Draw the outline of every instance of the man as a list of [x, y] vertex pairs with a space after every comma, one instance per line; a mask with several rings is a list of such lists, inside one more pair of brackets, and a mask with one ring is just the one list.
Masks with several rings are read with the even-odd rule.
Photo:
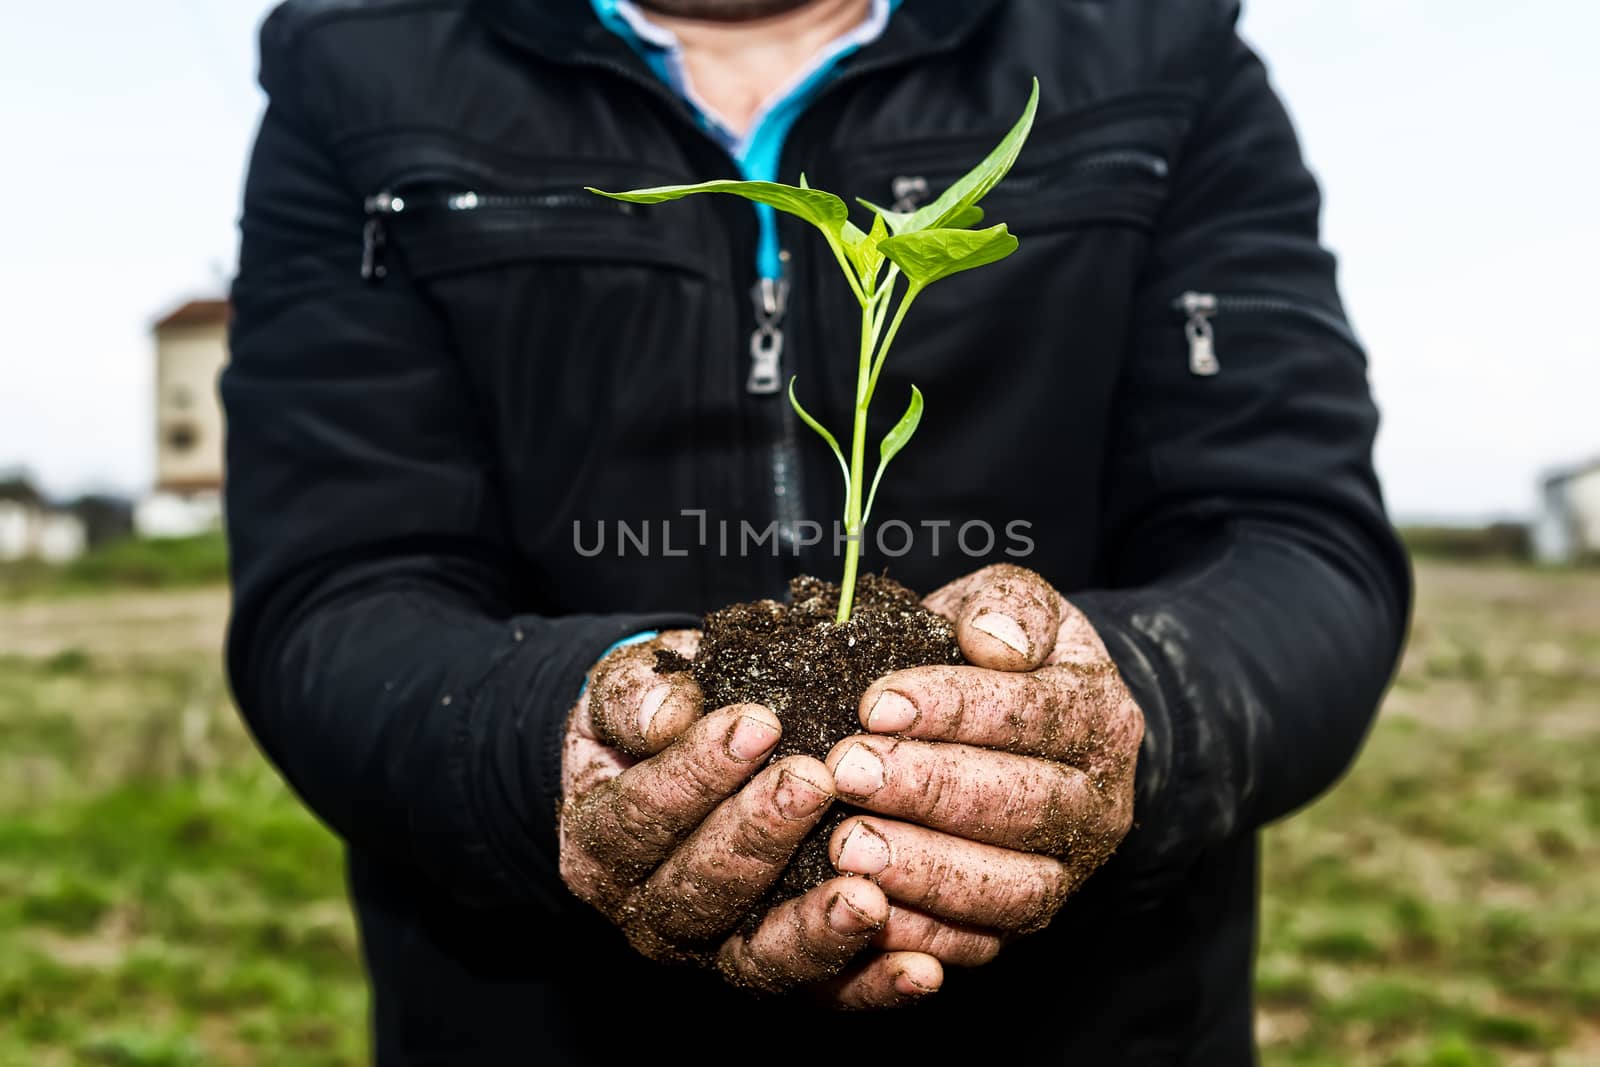
[[[230, 418], [229, 516], [238, 594], [229, 661], [239, 702], [268, 755], [344, 840], [372, 983], [380, 1063], [610, 1062], [630, 1053], [778, 1062], [859, 1056], [938, 1063], [970, 1050], [1057, 1063], [1249, 1063], [1257, 828], [1322, 792], [1352, 760], [1396, 659], [1410, 587], [1369, 463], [1376, 414], [1317, 231], [1318, 195], [1283, 112], [1225, 3], [905, 0], [291, 0], [263, 27], [261, 79], [270, 97], [248, 181], [226, 400]], [[805, 523], [840, 512], [828, 455], [800, 439], [778, 383], [798, 374], [811, 411], [837, 426], [851, 399], [857, 309], [815, 235], [727, 196], [638, 209], [580, 192], [746, 175], [914, 207], [976, 161], [1020, 113], [1032, 75], [1041, 81], [1040, 117], [1014, 172], [984, 203], [1022, 242], [1011, 259], [932, 288], [906, 320], [881, 395], [927, 394], [928, 423], [885, 484], [876, 515], [920, 532], [912, 552], [872, 557], [955, 622], [969, 666], [903, 672], [878, 681], [861, 703], [862, 733], [819, 759], [768, 761], [782, 726], [765, 707], [704, 708], [693, 683], [651, 671], [657, 647], [692, 652], [705, 609], [779, 593], [792, 573], [836, 574], [830, 538], [804, 537]], [[836, 797], [862, 808], [829, 842], [840, 877], [745, 926], [740, 919]], [[617, 524], [657, 534], [653, 553], [591, 538]], [[749, 551], [717, 541], [740, 522], [777, 531]], [[1022, 531], [1024, 540], [959, 538], [979, 529]]]

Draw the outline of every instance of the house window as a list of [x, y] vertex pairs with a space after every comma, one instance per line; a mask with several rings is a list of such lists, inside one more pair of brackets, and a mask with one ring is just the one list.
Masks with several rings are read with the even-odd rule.
[[167, 448], [172, 451], [178, 453], [185, 453], [194, 449], [198, 443], [199, 435], [197, 428], [191, 423], [181, 422], [169, 425], [165, 436]]

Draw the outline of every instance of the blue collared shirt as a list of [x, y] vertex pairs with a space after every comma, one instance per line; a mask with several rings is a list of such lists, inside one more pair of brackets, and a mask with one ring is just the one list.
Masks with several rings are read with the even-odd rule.
[[[674, 34], [653, 23], [631, 0], [590, 0], [600, 21], [637, 51], [652, 71], [691, 106], [704, 130], [727, 149], [746, 180], [777, 181], [782, 148], [792, 125], [821, 89], [837, 72], [842, 59], [881, 36], [899, 0], [873, 0], [867, 17], [858, 26], [826, 45], [791, 81], [763, 103], [743, 137], [728, 129], [695, 93], [685, 70], [682, 46]], [[783, 273], [775, 211], [767, 205], [755, 205], [759, 222], [758, 271], [763, 278], [776, 279]]]

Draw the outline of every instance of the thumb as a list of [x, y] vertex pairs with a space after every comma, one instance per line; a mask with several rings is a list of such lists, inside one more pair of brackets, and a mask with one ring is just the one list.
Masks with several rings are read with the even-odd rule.
[[947, 585], [926, 598], [924, 606], [954, 622], [962, 655], [973, 665], [989, 669], [1018, 672], [1033, 670], [1044, 664], [1053, 651], [1061, 620], [1061, 597], [1043, 577], [1029, 569], [1011, 564], [994, 564]]

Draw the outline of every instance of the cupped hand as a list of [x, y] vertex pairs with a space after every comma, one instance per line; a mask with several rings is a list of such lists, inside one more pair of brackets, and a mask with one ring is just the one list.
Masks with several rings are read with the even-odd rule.
[[636, 950], [653, 959], [692, 961], [715, 967], [732, 983], [766, 993], [803, 991], [845, 1008], [891, 1007], [937, 990], [944, 976], [938, 958], [920, 951], [886, 950], [855, 958], [889, 922], [890, 908], [883, 889], [869, 879], [840, 876], [773, 908], [746, 933], [743, 919], [764, 895], [835, 797], [833, 775], [821, 761], [796, 755], [765, 766], [782, 730], [771, 710], [751, 703], [703, 712], [699, 688], [687, 674], [655, 674], [655, 651], [667, 648], [692, 658], [700, 636], [692, 631], [676, 631], [610, 653], [592, 672], [591, 683], [571, 713], [563, 750], [563, 802], [559, 824], [561, 874], [569, 889], [620, 927]]
[[874, 683], [861, 700], [860, 718], [868, 733], [842, 740], [825, 759], [839, 797], [872, 813], [846, 820], [831, 837], [830, 852], [838, 871], [871, 877], [891, 900], [891, 915], [873, 942], [882, 951], [924, 951], [954, 966], [987, 963], [1009, 937], [1041, 929], [1123, 839], [1132, 824], [1135, 764], [1143, 734], [1143, 716], [1088, 619], [1034, 572], [1001, 564], [972, 574], [927, 597], [926, 606], [954, 621], [967, 666], [933, 666], [897, 672]]

